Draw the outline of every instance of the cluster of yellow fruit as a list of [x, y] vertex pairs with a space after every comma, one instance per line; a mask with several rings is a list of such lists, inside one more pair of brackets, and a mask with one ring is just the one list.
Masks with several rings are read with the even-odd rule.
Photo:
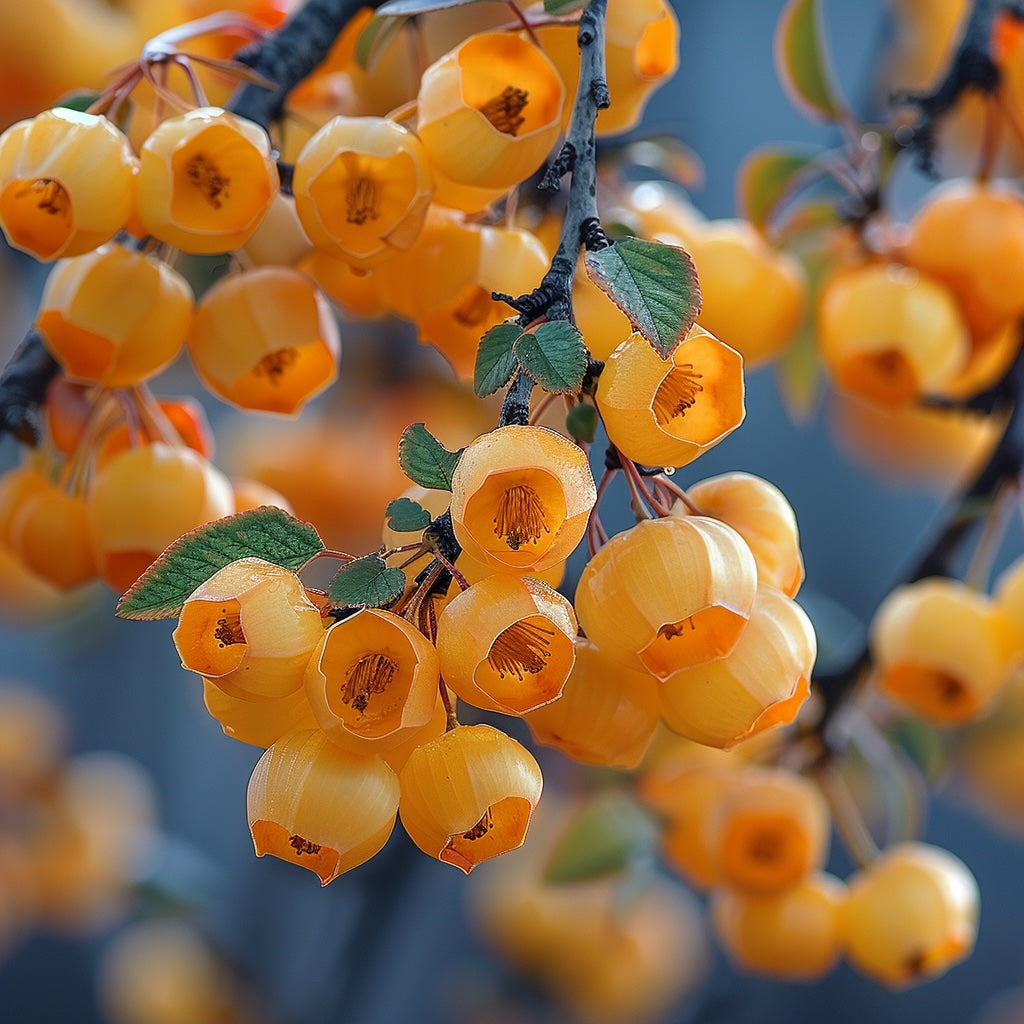
[[66, 723], [56, 706], [32, 689], [5, 681], [0, 691], [0, 957], [36, 927], [79, 936], [104, 929], [122, 918], [132, 906], [132, 889], [144, 872], [158, 833], [153, 785], [138, 763], [119, 754], [98, 751], [66, 757]]
[[912, 403], [926, 397], [966, 400], [1001, 380], [1020, 349], [1019, 318], [1024, 308], [1024, 199], [1012, 188], [992, 183], [957, 179], [934, 188], [886, 256], [866, 259], [861, 254], [832, 274], [822, 288], [817, 307], [820, 355], [839, 387], [892, 407]]
[[866, 864], [845, 883], [823, 870], [828, 850], [831, 822], [828, 806], [816, 782], [781, 768], [769, 768], [706, 750], [678, 748], [645, 770], [639, 781], [640, 796], [666, 820], [661, 849], [667, 863], [695, 888], [710, 889], [710, 921], [718, 940], [739, 968], [782, 979], [808, 980], [824, 976], [844, 954], [852, 964], [877, 981], [898, 988], [941, 973], [971, 953], [977, 928], [978, 892], [972, 874], [960, 860], [946, 851], [920, 842], [897, 843]]

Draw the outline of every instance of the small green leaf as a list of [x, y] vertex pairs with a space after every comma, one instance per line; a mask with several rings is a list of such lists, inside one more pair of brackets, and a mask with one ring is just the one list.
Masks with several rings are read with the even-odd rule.
[[833, 82], [823, 38], [820, 0], [789, 0], [778, 21], [774, 39], [774, 50], [776, 70], [782, 85], [790, 100], [809, 117], [830, 120], [837, 120], [842, 114], [843, 106]]
[[468, 5], [480, 0], [390, 0], [377, 9], [377, 16], [416, 15], [433, 11]]
[[692, 326], [701, 308], [701, 295], [695, 267], [689, 254], [681, 247], [635, 238], [618, 240], [609, 247], [585, 255], [587, 273], [602, 290], [606, 292], [626, 315], [635, 329], [640, 332], [664, 359], [670, 356]]
[[522, 328], [513, 322], [494, 325], [482, 338], [478, 349], [474, 373], [474, 390], [478, 397], [486, 397], [508, 384], [517, 368], [513, 347], [516, 341], [522, 334]]
[[387, 525], [390, 529], [400, 533], [410, 532], [424, 529], [432, 520], [431, 514], [417, 502], [405, 497], [401, 497], [390, 502], [386, 508]]
[[189, 532], [171, 544], [120, 599], [116, 612], [117, 617], [135, 620], [152, 620], [173, 618], [178, 615], [186, 599], [221, 568], [242, 558], [257, 557], [296, 572], [325, 547], [313, 526], [291, 516], [279, 508], [263, 506], [208, 523]]
[[585, 5], [586, 0], [544, 0], [544, 9], [546, 14], [553, 15], [560, 15], [567, 14], [581, 8]]
[[743, 162], [737, 176], [737, 205], [739, 212], [759, 230], [763, 232], [775, 209], [785, 197], [799, 175], [812, 165], [820, 154], [820, 150], [802, 149], [768, 146], [751, 153]]
[[594, 440], [598, 420], [596, 408], [588, 403], [582, 403], [575, 406], [568, 414], [566, 418], [566, 427], [570, 435], [578, 441], [590, 443]]
[[381, 608], [393, 603], [402, 594], [406, 584], [406, 575], [401, 569], [387, 566], [383, 558], [373, 553], [348, 563], [339, 569], [328, 588], [328, 598], [335, 607], [366, 607]]
[[378, 14], [367, 23], [357, 39], [354, 50], [354, 54], [359, 66], [365, 69], [372, 69], [378, 58], [391, 40], [398, 34], [407, 20], [407, 17], [383, 17]]
[[580, 390], [588, 363], [587, 351], [582, 335], [576, 327], [566, 321], [552, 321], [540, 325], [531, 333], [522, 334], [513, 347], [515, 356], [524, 372], [547, 392], [574, 394]]
[[425, 427], [422, 422], [408, 426], [404, 431], [399, 443], [399, 461], [402, 469], [413, 482], [430, 489], [451, 490], [452, 475], [462, 452], [449, 452]]
[[558, 883], [581, 881], [613, 873], [640, 859], [652, 856], [658, 841], [659, 829], [653, 817], [633, 800], [621, 792], [611, 792], [598, 797], [580, 811], [567, 827], [549, 857], [544, 876], [547, 882]]
[[65, 95], [55, 104], [55, 108], [63, 108], [85, 113], [99, 98], [101, 93], [89, 90], [76, 90]]

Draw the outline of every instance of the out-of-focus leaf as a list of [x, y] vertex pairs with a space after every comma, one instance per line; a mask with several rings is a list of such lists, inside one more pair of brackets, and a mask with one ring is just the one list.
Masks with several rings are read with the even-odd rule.
[[367, 23], [357, 39], [354, 50], [355, 59], [361, 68], [370, 69], [391, 40], [397, 35], [407, 20], [406, 16], [385, 17], [378, 14]]
[[811, 117], [835, 121], [844, 109], [833, 81], [823, 38], [820, 0], [789, 0], [780, 16], [775, 33], [774, 48], [776, 70], [785, 91], [793, 103]]
[[544, 9], [547, 14], [554, 15], [561, 15], [573, 12], [585, 6], [586, 0], [544, 0]]
[[736, 190], [737, 207], [740, 213], [759, 230], [763, 232], [776, 207], [787, 194], [795, 179], [809, 168], [820, 154], [820, 150], [794, 147], [769, 146], [760, 149], [748, 155], [739, 169]]
[[652, 855], [657, 845], [659, 829], [652, 815], [624, 793], [613, 792], [601, 795], [581, 810], [568, 826], [552, 851], [545, 870], [545, 880], [552, 883], [580, 881], [617, 872], [632, 863]]
[[589, 443], [593, 442], [596, 432], [598, 419], [596, 408], [588, 403], [582, 403], [575, 406], [568, 414], [566, 418], [566, 429], [572, 437], [579, 441]]
[[377, 9], [377, 16], [390, 16], [403, 15], [407, 16], [472, 4], [480, 0], [390, 0]]

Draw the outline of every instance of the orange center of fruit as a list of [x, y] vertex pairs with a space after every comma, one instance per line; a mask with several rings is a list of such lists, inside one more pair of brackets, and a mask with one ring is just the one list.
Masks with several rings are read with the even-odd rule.
[[188, 179], [214, 209], [220, 209], [224, 199], [229, 198], [230, 179], [221, 173], [216, 163], [206, 157], [202, 153], [198, 153], [187, 163], [186, 172]]

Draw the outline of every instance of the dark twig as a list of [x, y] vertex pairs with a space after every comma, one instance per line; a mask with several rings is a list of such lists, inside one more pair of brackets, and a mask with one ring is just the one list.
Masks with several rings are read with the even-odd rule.
[[991, 40], [996, 17], [1001, 13], [1018, 18], [1024, 17], [1021, 4], [1004, 0], [974, 0], [960, 41], [945, 75], [934, 89], [927, 93], [907, 93], [895, 96], [894, 102], [916, 107], [920, 116], [904, 145], [917, 151], [919, 164], [926, 173], [934, 173], [934, 153], [938, 123], [953, 107], [966, 90], [973, 89], [987, 95], [994, 94], [1000, 85], [1001, 73], [991, 54]]
[[40, 333], [33, 328], [27, 334], [10, 359], [0, 375], [0, 433], [9, 432], [23, 444], [35, 446], [39, 439], [38, 407], [44, 400], [48, 386], [59, 370], [59, 366], [43, 345]]
[[[949, 574], [952, 559], [978, 515], [978, 510], [989, 508], [1007, 481], [1019, 477], [1024, 467], [1024, 407], [1020, 397], [1024, 392], [1024, 346], [993, 394], [1000, 396], [991, 414], [1006, 416], [1006, 423], [1001, 437], [985, 464], [952, 504], [945, 526], [898, 578], [901, 582], [914, 582], [932, 576]], [[817, 729], [824, 736], [829, 725], [872, 662], [866, 641], [855, 656], [841, 669], [814, 679], [816, 689], [824, 702], [824, 710]]]

